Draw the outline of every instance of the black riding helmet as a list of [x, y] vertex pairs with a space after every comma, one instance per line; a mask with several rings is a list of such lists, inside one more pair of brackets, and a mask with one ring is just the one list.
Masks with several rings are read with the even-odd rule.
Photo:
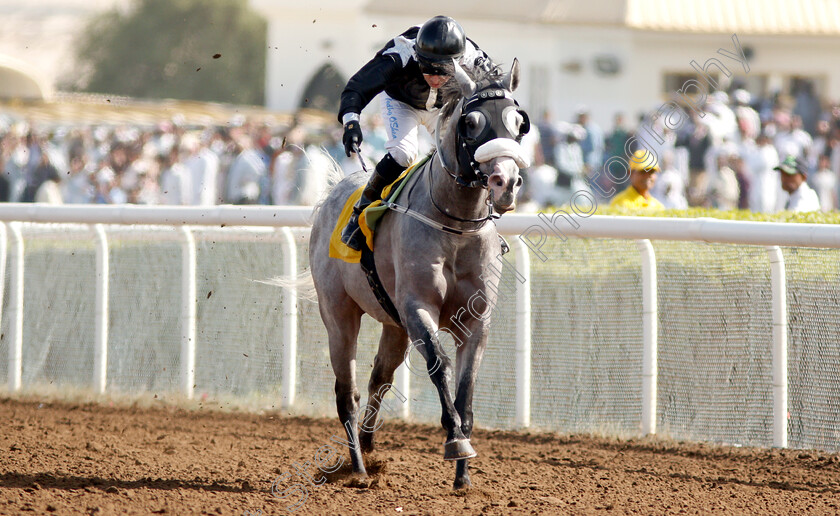
[[447, 16], [436, 16], [423, 24], [416, 37], [415, 46], [418, 63], [422, 73], [434, 75], [451, 75], [454, 71], [452, 67], [452, 60], [460, 58], [465, 50], [465, 34], [463, 28], [453, 19]]

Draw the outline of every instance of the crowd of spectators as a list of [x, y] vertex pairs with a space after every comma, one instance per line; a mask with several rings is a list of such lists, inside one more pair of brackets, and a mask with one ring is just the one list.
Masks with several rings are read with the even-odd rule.
[[54, 125], [47, 128], [21, 121], [10, 121], [0, 126], [0, 201], [7, 202], [192, 205], [239, 204], [316, 204], [327, 187], [333, 159], [343, 159], [343, 148], [334, 131], [325, 131], [316, 125], [309, 127], [296, 122], [283, 127], [241, 119], [234, 119], [218, 126], [196, 126], [177, 121], [164, 121], [154, 127], [99, 125]]
[[635, 127], [630, 127], [622, 114], [616, 114], [611, 128], [607, 132], [591, 121], [587, 107], [578, 108], [573, 121], [557, 121], [546, 111], [537, 125], [539, 133], [536, 165], [527, 171], [529, 187], [526, 193], [534, 205], [563, 204], [573, 193], [582, 189], [589, 191], [606, 204], [629, 186], [629, 174], [617, 162], [605, 167], [610, 158], [617, 156], [625, 160], [637, 150], [648, 149], [658, 159], [659, 173], [649, 193], [666, 208], [706, 207], [724, 210], [741, 209], [770, 213], [790, 208], [789, 195], [783, 188], [778, 165], [791, 156], [798, 160], [808, 185], [817, 193], [822, 211], [837, 210], [840, 188], [840, 104], [824, 108], [806, 82], [793, 96], [777, 94], [771, 98], [757, 99], [742, 87], [711, 93], [700, 110], [685, 106], [667, 121], [655, 113], [641, 114]]
[[[824, 211], [837, 209], [840, 190], [840, 104], [824, 109], [808, 87], [802, 87], [794, 97], [779, 94], [767, 99], [756, 99], [741, 87], [709, 94], [701, 110], [686, 109], [679, 114], [686, 120], [671, 131], [662, 117], [644, 114], [633, 127], [618, 113], [607, 132], [591, 120], [588, 108], [581, 107], [570, 122], [556, 120], [546, 111], [522, 142], [533, 154], [532, 167], [525, 171], [520, 210], [530, 210], [562, 205], [578, 190], [588, 190], [605, 204], [629, 187], [629, 175], [620, 166], [603, 167], [612, 157], [626, 157], [641, 148], [651, 149], [657, 158], [658, 173], [648, 193], [666, 208], [709, 207], [725, 210], [742, 209], [769, 213], [789, 208], [789, 194], [781, 187], [779, 164], [793, 155]], [[47, 128], [0, 117], [0, 201], [64, 203], [125, 203], [179, 205], [252, 204], [316, 204], [327, 188], [336, 162], [346, 174], [361, 169], [359, 162], [344, 155], [339, 124], [309, 125], [295, 121], [286, 127], [238, 118], [216, 126], [196, 126], [170, 119], [151, 127], [119, 125], [54, 125]], [[362, 152], [372, 164], [383, 154], [386, 135], [378, 115], [363, 120], [366, 129]], [[428, 150], [432, 142], [427, 138], [420, 143]]]

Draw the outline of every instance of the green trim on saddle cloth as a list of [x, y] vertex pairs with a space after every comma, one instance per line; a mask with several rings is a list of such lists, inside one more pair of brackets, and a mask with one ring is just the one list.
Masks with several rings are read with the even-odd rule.
[[[355, 251], [341, 241], [341, 234], [353, 212], [353, 208], [361, 196], [366, 185], [362, 185], [350, 195], [345, 204], [337, 221], [330, 238], [329, 257], [337, 258], [349, 263], [359, 263], [361, 256], [361, 251]], [[373, 234], [378, 223], [388, 209], [381, 200], [377, 200], [363, 210], [359, 217], [360, 228], [366, 238], [367, 244], [372, 251], [373, 248]], [[430, 159], [431, 153], [408, 167], [395, 181], [383, 189], [382, 197], [391, 202], [395, 201], [410, 177], [424, 164]]]
[[[364, 210], [360, 218], [360, 226], [366, 238], [369, 248], [373, 251], [373, 235], [380, 219], [384, 216], [388, 208], [384, 206], [381, 200], [377, 200]], [[390, 202], [395, 202], [408, 180], [421, 166], [427, 162], [431, 155], [430, 153], [407, 168], [397, 179], [394, 183], [385, 187], [382, 193], [382, 198]]]

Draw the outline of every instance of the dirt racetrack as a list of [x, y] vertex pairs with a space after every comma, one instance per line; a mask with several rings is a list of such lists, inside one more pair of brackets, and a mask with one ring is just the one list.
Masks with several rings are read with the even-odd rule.
[[[379, 432], [379, 453], [370, 461], [373, 481], [369, 488], [346, 487], [347, 471], [339, 470], [325, 485], [308, 486], [308, 498], [294, 514], [680, 514], [840, 514], [840, 455], [791, 450], [765, 450], [676, 443], [658, 440], [621, 440], [583, 436], [477, 431], [472, 441], [480, 456], [473, 460], [473, 488], [467, 492], [451, 490], [455, 466], [442, 460], [442, 429], [387, 421]], [[285, 508], [296, 496], [281, 500], [271, 495], [271, 482], [285, 472], [294, 473], [293, 463], [311, 462], [317, 450], [341, 430], [338, 421], [196, 410], [46, 403], [0, 399], [2, 467], [0, 474], [0, 514], [255, 514], [288, 514]]]

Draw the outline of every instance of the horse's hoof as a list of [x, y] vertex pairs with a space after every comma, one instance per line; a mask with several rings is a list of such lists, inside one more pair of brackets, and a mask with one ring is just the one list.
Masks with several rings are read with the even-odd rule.
[[444, 448], [444, 460], [456, 460], [472, 458], [477, 456], [477, 454], [471, 445], [469, 439], [456, 439], [445, 443]]
[[467, 489], [471, 487], [471, 482], [469, 478], [464, 478], [466, 479], [456, 479], [454, 482], [453, 486], [453, 490], [458, 490]]
[[355, 488], [366, 489], [372, 486], [372, 479], [365, 473], [352, 473], [346, 480], [344, 483], [344, 487], [351, 487]]

